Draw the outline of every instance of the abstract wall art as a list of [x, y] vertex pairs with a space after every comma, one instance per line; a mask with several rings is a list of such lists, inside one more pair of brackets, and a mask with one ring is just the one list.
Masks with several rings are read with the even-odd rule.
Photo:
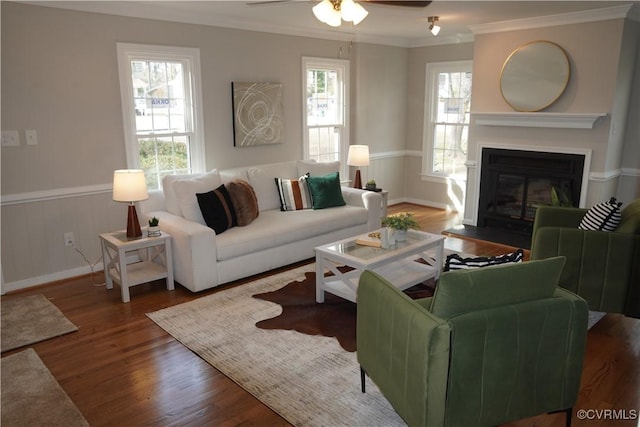
[[284, 127], [282, 98], [283, 88], [282, 83], [246, 82], [232, 82], [233, 119], [234, 133], [234, 146], [239, 147], [253, 146], [282, 143]]

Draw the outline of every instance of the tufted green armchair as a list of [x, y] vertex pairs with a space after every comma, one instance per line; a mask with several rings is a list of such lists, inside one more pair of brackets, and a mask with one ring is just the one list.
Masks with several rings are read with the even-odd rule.
[[586, 340], [588, 311], [584, 299], [556, 286], [565, 258], [559, 257], [552, 259], [478, 269], [443, 273], [432, 298], [412, 300], [376, 273], [365, 271], [361, 276], [357, 293], [357, 358], [361, 367], [363, 393], [365, 373], [369, 376], [409, 426], [486, 426], [500, 424], [549, 412], [566, 411], [569, 424], [579, 389]]
[[640, 198], [622, 209], [622, 220], [615, 232], [591, 231], [578, 230], [578, 226], [587, 210], [575, 208], [541, 207], [537, 209], [533, 229], [531, 253], [532, 260], [558, 256], [564, 256], [568, 259], [560, 281], [560, 286], [581, 296], [586, 300], [591, 310], [612, 313], [619, 313], [640, 318]]

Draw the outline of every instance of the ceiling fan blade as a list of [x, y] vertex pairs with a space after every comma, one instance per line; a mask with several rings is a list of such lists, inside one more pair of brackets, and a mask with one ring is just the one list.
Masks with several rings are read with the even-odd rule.
[[248, 6], [256, 6], [267, 5], [283, 3], [287, 3], [293, 0], [266, 0], [262, 1], [258, 0], [259, 1], [255, 1], [244, 3]]
[[391, 0], [387, 1], [383, 0], [364, 0], [368, 2], [380, 4], [397, 6], [414, 7], [425, 7], [429, 5], [433, 1], [410, 1], [412, 0], [404, 1], [395, 1]]

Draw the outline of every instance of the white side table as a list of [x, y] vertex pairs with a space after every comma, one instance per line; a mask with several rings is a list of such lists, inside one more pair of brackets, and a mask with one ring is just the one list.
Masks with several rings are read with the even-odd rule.
[[[145, 233], [141, 238], [128, 239], [124, 230], [116, 232], [100, 234], [106, 285], [106, 289], [113, 289], [113, 282], [120, 283], [122, 300], [125, 304], [130, 301], [130, 287], [160, 279], [166, 278], [167, 290], [174, 290], [173, 268], [171, 242], [171, 236], [163, 231], [159, 237], [147, 237]], [[127, 254], [134, 251], [139, 251], [142, 260], [127, 264]]]

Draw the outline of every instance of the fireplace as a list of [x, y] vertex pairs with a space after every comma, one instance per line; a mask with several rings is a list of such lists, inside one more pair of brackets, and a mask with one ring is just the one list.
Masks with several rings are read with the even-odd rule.
[[482, 148], [482, 156], [477, 226], [499, 228], [530, 235], [537, 207], [544, 205], [578, 206], [581, 192], [582, 178], [585, 155], [490, 148]]

